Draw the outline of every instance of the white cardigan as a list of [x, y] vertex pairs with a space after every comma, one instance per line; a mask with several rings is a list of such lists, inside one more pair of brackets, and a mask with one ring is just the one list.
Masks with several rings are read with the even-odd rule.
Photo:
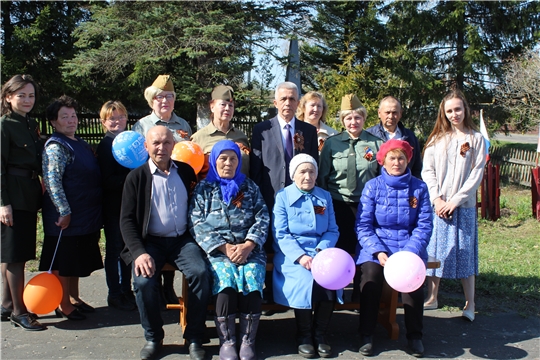
[[[458, 139], [453, 138], [449, 134], [440, 139], [433, 145], [427, 147], [424, 154], [423, 163], [422, 178], [428, 186], [431, 202], [440, 197], [447, 202], [449, 201], [458, 206], [464, 208], [471, 208], [476, 206], [476, 191], [482, 181], [486, 159], [486, 146], [483, 136], [478, 132], [472, 131], [464, 137], [466, 138]], [[462, 145], [467, 142], [469, 143], [470, 148], [463, 157], [460, 153]]]

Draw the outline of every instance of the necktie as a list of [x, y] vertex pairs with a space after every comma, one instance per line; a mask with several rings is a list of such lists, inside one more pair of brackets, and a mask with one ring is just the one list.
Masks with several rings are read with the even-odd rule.
[[291, 127], [289, 123], [285, 125], [286, 133], [285, 141], [286, 145], [286, 152], [288, 156], [289, 162], [291, 158], [292, 160], [293, 155], [292, 142], [292, 138], [290, 130]]
[[347, 161], [347, 187], [352, 193], [356, 188], [357, 182], [356, 159], [356, 153], [354, 147], [358, 139], [349, 139], [349, 147]]

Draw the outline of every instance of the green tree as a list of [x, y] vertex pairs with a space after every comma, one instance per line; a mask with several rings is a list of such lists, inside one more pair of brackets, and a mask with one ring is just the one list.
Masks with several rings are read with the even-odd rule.
[[1, 66], [2, 78], [7, 79], [16, 74], [26, 73], [32, 75], [36, 81], [40, 84], [42, 97], [36, 106], [35, 111], [42, 111], [52, 99], [66, 93], [70, 94], [70, 89], [63, 80], [59, 66], [74, 54], [73, 40], [71, 34], [78, 24], [87, 19], [89, 15], [85, 2], [63, 1], [48, 2], [44, 1], [2, 1], [1, 11], [2, 23], [2, 35]]
[[512, 119], [511, 123], [521, 130], [526, 131], [540, 123], [540, 52], [531, 50], [525, 53], [510, 59], [503, 67], [504, 73], [503, 81], [496, 89], [496, 103], [507, 111], [512, 115]]

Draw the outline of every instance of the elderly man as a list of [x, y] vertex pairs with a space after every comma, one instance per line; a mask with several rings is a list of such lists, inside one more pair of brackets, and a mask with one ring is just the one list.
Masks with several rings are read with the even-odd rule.
[[[275, 202], [275, 195], [279, 190], [292, 183], [289, 174], [289, 164], [294, 155], [301, 153], [306, 153], [310, 155], [318, 162], [318, 147], [317, 131], [315, 127], [306, 122], [296, 120], [295, 115], [299, 102], [299, 94], [297, 86], [291, 82], [283, 82], [278, 85], [275, 91], [274, 104], [278, 111], [278, 116], [255, 125], [252, 135], [252, 150], [250, 154], [250, 178], [258, 185], [270, 213], [271, 213]], [[271, 302], [273, 297], [271, 293], [272, 285], [272, 273], [268, 272], [266, 278], [266, 285], [264, 297], [264, 301]], [[268, 238], [265, 244], [265, 250], [269, 253], [273, 253], [272, 244], [272, 235], [269, 228]], [[263, 315], [272, 315], [273, 311], [263, 311]]]
[[204, 253], [187, 231], [187, 221], [190, 190], [197, 180], [192, 168], [187, 164], [171, 160], [171, 154], [175, 143], [172, 134], [167, 127], [158, 125], [148, 130], [145, 146], [150, 156], [148, 162], [133, 171], [127, 176], [122, 197], [121, 222], [121, 230], [126, 246], [121, 256], [127, 264], [133, 263], [133, 279], [138, 309], [147, 342], [140, 353], [141, 359], [151, 359], [161, 351], [164, 336], [163, 323], [160, 312], [159, 285], [159, 275], [165, 263], [175, 264], [188, 280], [190, 290], [186, 329], [183, 335], [189, 345], [189, 353], [192, 360], [204, 360], [204, 352], [202, 342], [205, 332], [206, 309], [211, 292], [209, 266]]
[[380, 123], [367, 129], [368, 132], [380, 138], [385, 142], [391, 139], [403, 140], [409, 143], [413, 149], [413, 156], [408, 165], [414, 177], [421, 179], [422, 164], [420, 143], [412, 130], [405, 128], [403, 124], [400, 121], [403, 112], [400, 101], [396, 98], [391, 96], [387, 96], [381, 100], [378, 111], [378, 116], [380, 120]]
[[[173, 113], [176, 96], [174, 86], [170, 75], [159, 75], [151, 85], [145, 89], [144, 96], [152, 111], [152, 113], [136, 122], [132, 128], [132, 130], [146, 136], [147, 131], [151, 128], [157, 125], [162, 125], [167, 127], [172, 133], [176, 142], [185, 141], [189, 140], [192, 134], [191, 128], [187, 121]], [[174, 278], [174, 272], [166, 272], [162, 274], [163, 278], [163, 286], [160, 292], [161, 300], [161, 306], [164, 307], [166, 303], [178, 303], [178, 298], [173, 288]]]
[[[259, 187], [270, 213], [273, 209], [275, 193], [292, 182], [288, 173], [290, 160], [298, 153], [307, 153], [318, 161], [318, 144], [316, 128], [308, 123], [296, 120], [295, 115], [299, 102], [298, 88], [293, 82], [283, 82], [278, 85], [275, 92], [274, 104], [278, 111], [278, 116], [258, 124], [254, 127], [252, 137], [252, 150], [250, 154], [250, 176]], [[271, 244], [272, 240], [265, 243]]]

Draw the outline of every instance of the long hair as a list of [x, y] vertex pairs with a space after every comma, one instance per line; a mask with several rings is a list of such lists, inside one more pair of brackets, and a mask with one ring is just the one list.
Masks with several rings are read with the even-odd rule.
[[447, 134], [453, 131], [451, 122], [447, 118], [445, 112], [445, 106], [446, 102], [452, 99], [460, 99], [463, 104], [465, 114], [463, 122], [464, 127], [469, 130], [477, 130], [472, 120], [470, 108], [462, 92], [458, 90], [453, 90], [444, 97], [440, 104], [436, 121], [434, 128], [427, 140], [424, 149], [435, 144], [439, 140]]
[[36, 83], [30, 75], [21, 75], [19, 74], [14, 76], [10, 79], [2, 86], [1, 93], [1, 115], [10, 114], [14, 111], [13, 110], [10, 103], [6, 100], [7, 96], [11, 95], [18, 91], [24, 87], [28, 84], [32, 84], [34, 88], [35, 99], [37, 103], [38, 93], [38, 87]]
[[319, 100], [322, 102], [323, 110], [321, 116], [319, 120], [323, 123], [327, 122], [326, 121], [326, 117], [328, 109], [328, 106], [324, 97], [322, 93], [314, 91], [310, 91], [303, 96], [300, 100], [297, 110], [296, 114], [296, 118], [300, 120], [305, 121], [304, 117], [305, 115], [305, 107], [307, 102], [313, 100]]

